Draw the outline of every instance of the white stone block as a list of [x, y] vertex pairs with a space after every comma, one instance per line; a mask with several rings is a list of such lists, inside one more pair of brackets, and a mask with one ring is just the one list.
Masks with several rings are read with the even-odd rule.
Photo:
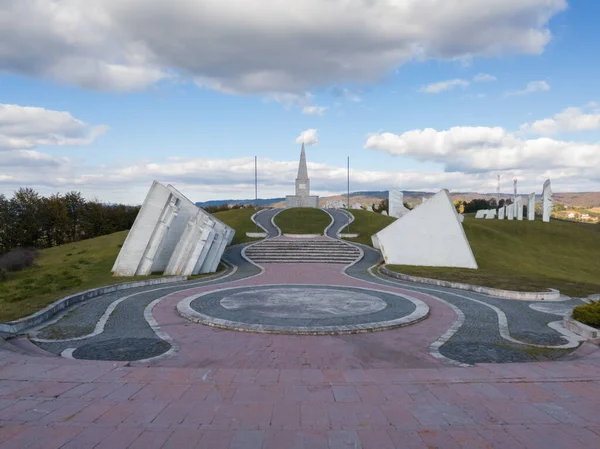
[[505, 218], [506, 211], [506, 207], [505, 206], [501, 206], [503, 207], [498, 208], [498, 219], [500, 220], [504, 220]]
[[553, 194], [551, 186], [551, 182], [549, 178], [545, 182], [543, 186], [542, 199], [542, 214], [544, 222], [549, 222], [553, 206]]
[[534, 192], [529, 195], [527, 206], [527, 216], [528, 220], [533, 221], [535, 220], [535, 212], [536, 202], [535, 198], [536, 196], [535, 192]]
[[451, 267], [478, 268], [477, 264], [457, 213], [447, 190], [442, 190], [419, 207], [414, 209], [385, 228], [372, 237], [373, 243], [377, 242], [387, 264]]
[[516, 208], [516, 216], [517, 220], [521, 221], [523, 220], [524, 208], [523, 196], [518, 196], [516, 200], [515, 206]]
[[515, 209], [514, 207], [514, 203], [507, 206], [506, 207], [507, 220], [513, 220], [515, 217], [514, 213]]
[[475, 218], [477, 219], [481, 219], [485, 217], [487, 213], [487, 210], [478, 210], [476, 213]]
[[497, 211], [495, 210], [497, 209], [490, 209], [492, 210], [487, 210], [485, 217], [487, 219], [492, 219], [496, 218]]
[[401, 217], [411, 211], [404, 206], [403, 193], [398, 189], [393, 188], [389, 192], [388, 200], [389, 208], [389, 216], [397, 218]]
[[388, 216], [388, 215], [387, 211], [384, 210], [380, 213], [383, 215]]

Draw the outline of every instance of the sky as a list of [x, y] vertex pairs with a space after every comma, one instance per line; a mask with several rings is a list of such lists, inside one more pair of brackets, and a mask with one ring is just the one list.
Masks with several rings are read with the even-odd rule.
[[93, 0], [0, 0], [0, 193], [9, 196], [19, 187], [30, 187], [45, 195], [78, 191], [87, 198], [116, 203], [141, 204], [153, 180], [172, 184], [194, 201], [254, 198], [254, 157], [258, 157], [258, 195], [263, 198], [293, 195], [301, 142], [305, 142], [312, 193], [324, 196], [346, 191], [346, 163], [350, 157], [350, 191], [401, 189], [434, 192], [445, 187], [452, 192], [495, 192], [499, 174], [502, 192], [511, 192], [516, 178], [520, 193], [541, 192], [544, 180], [551, 179], [554, 192], [599, 191], [600, 187], [600, 35], [596, 18], [600, 16], [600, 2], [593, 0], [307, 0]]

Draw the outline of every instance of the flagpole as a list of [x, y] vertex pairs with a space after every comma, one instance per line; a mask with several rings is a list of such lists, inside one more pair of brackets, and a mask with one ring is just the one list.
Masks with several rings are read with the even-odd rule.
[[347, 232], [350, 233], [350, 214], [349, 193], [349, 155], [347, 158], [347, 221], [348, 219], [347, 226]]
[[[258, 211], [258, 207], [257, 188], [257, 156], [255, 156], [255, 215]], [[258, 225], [256, 221], [255, 222], [256, 228], [256, 232], [258, 232]]]

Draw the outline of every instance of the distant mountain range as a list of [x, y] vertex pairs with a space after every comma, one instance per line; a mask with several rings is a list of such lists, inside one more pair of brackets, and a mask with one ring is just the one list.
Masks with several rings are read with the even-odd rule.
[[[589, 208], [596, 207], [600, 207], [600, 192], [590, 192], [560, 193], [554, 193], [554, 201], [565, 204], [568, 207], [584, 207]], [[388, 191], [361, 191], [350, 193], [350, 203], [358, 202], [364, 205], [368, 205], [379, 202], [388, 197]], [[487, 199], [496, 198], [496, 193], [455, 192], [450, 194], [454, 201], [470, 201], [478, 198]], [[229, 199], [231, 200], [214, 200], [196, 203], [199, 207], [218, 206], [225, 204], [253, 205], [257, 202], [253, 199], [237, 200]], [[404, 196], [405, 202], [414, 204], [420, 203], [423, 197], [428, 198], [436, 192], [426, 192], [404, 191]], [[285, 197], [276, 198], [258, 199], [258, 206], [267, 207], [283, 207], [285, 204]], [[323, 207], [328, 200], [346, 200], [346, 194], [324, 197], [320, 197], [319, 205]], [[512, 194], [501, 193], [499, 198], [511, 198]], [[526, 195], [525, 191], [521, 195]], [[538, 193], [538, 201], [540, 196]]]

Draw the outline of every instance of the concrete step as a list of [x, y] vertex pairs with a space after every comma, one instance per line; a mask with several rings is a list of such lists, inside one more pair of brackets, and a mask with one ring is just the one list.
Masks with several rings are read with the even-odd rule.
[[330, 263], [347, 265], [357, 260], [360, 256], [360, 250], [357, 248], [340, 241], [332, 240], [306, 240], [302, 241], [273, 239], [262, 242], [247, 248], [245, 252], [246, 256], [258, 263]]

